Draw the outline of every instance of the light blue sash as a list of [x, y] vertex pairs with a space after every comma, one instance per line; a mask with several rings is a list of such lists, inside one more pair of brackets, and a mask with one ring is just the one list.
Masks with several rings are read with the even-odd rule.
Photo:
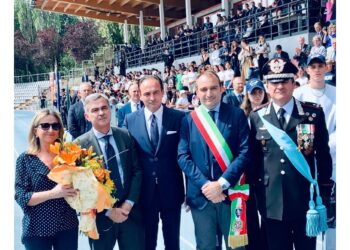
[[[294, 141], [290, 138], [286, 132], [276, 127], [269, 122], [265, 119], [263, 117], [265, 109], [261, 109], [257, 112], [267, 130], [278, 145], [283, 147], [283, 151], [292, 164], [298, 171], [301, 174], [310, 182], [310, 194], [309, 209], [306, 216], [307, 217], [306, 230], [306, 235], [310, 237], [316, 237], [320, 233], [326, 231], [328, 227], [327, 224], [327, 215], [325, 206], [322, 203], [322, 199], [320, 195], [317, 179], [317, 167], [315, 166], [315, 179], [313, 179], [311, 173], [310, 168], [302, 153], [298, 149]], [[313, 199], [314, 195], [314, 187], [316, 190], [316, 206]]]
[[265, 127], [268, 131], [274, 140], [278, 145], [283, 147], [283, 150], [287, 157], [295, 168], [312, 184], [317, 185], [317, 181], [313, 179], [311, 173], [310, 168], [302, 153], [298, 149], [294, 141], [290, 138], [286, 132], [276, 127], [263, 118], [263, 114], [264, 110], [262, 108], [258, 113]]

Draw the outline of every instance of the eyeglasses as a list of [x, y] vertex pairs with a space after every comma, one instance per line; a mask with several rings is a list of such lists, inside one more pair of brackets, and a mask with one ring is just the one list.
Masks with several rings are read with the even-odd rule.
[[42, 130], [47, 131], [51, 128], [49, 127], [53, 128], [51, 129], [57, 131], [61, 129], [61, 127], [60, 123], [42, 123], [37, 126], [40, 127]]

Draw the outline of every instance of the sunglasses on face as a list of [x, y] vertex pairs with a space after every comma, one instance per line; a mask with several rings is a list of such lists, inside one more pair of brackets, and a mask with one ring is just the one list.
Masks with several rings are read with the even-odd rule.
[[37, 126], [40, 127], [42, 130], [47, 131], [51, 128], [49, 127], [53, 128], [51, 129], [57, 131], [61, 129], [61, 127], [60, 123], [42, 123]]

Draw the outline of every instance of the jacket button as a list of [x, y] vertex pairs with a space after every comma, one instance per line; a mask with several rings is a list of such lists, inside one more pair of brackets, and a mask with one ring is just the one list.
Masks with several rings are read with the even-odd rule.
[[263, 180], [260, 178], [257, 180], [260, 182]]
[[285, 175], [285, 171], [283, 170], [282, 169], [280, 173], [282, 174], [280, 175]]
[[281, 160], [280, 158], [280, 162], [283, 163], [286, 161], [282, 158]]

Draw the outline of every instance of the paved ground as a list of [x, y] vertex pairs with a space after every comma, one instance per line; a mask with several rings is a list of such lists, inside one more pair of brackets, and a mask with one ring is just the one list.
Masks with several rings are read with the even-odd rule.
[[[27, 136], [30, 122], [33, 116], [33, 113], [29, 111], [16, 111], [14, 119], [14, 130], [15, 134], [14, 143], [14, 157], [16, 162], [17, 156], [21, 153], [26, 150], [27, 146]], [[196, 250], [195, 246], [194, 229], [192, 219], [190, 213], [186, 213], [183, 209], [182, 214], [181, 227], [180, 246], [181, 250]], [[14, 250], [25, 250], [20, 240], [21, 236], [22, 211], [18, 205], [14, 201], [14, 225], [15, 229], [14, 234]], [[79, 250], [89, 250], [87, 239], [84, 235], [79, 235]], [[160, 230], [158, 236], [158, 245], [157, 250], [165, 249], [164, 247], [161, 230]], [[322, 248], [321, 239], [318, 239], [317, 250], [323, 250], [326, 248]], [[329, 248], [326, 250], [335, 250], [335, 248]], [[161, 229], [161, 222], [159, 228]], [[119, 249], [116, 246], [115, 249]]]

